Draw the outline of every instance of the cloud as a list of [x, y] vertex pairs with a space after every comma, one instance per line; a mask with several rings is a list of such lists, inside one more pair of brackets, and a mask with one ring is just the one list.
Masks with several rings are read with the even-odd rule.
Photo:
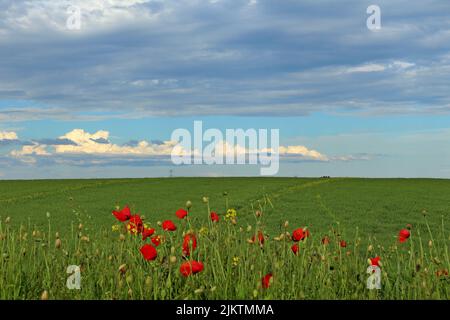
[[[179, 145], [174, 141], [160, 141], [150, 142], [143, 140], [139, 141], [133, 140], [122, 145], [110, 142], [110, 132], [103, 130], [91, 133], [81, 129], [75, 129], [56, 139], [44, 139], [39, 141], [49, 143], [43, 144], [36, 141], [29, 145], [25, 145], [19, 150], [12, 150], [9, 154], [9, 158], [3, 159], [7, 161], [14, 159], [24, 164], [40, 166], [51, 165], [62, 165], [88, 167], [105, 166], [126, 166], [133, 167], [163, 165], [172, 165], [171, 156], [172, 152], [179, 155], [188, 155], [193, 159], [202, 156], [205, 161], [210, 159], [197, 149], [188, 150]], [[279, 149], [279, 156], [281, 161], [294, 162], [333, 162], [370, 160], [377, 156], [373, 154], [360, 154], [336, 156], [329, 156], [303, 145], [281, 145]], [[245, 156], [256, 155], [260, 157], [261, 161], [266, 161], [275, 150], [271, 148], [260, 148], [252, 149], [247, 146], [237, 145], [231, 145], [226, 141], [220, 140], [216, 142], [214, 156], [224, 157], [228, 155]]]
[[[382, 12], [382, 30], [372, 33], [365, 26], [367, 2], [356, 0], [341, 2], [326, 0], [319, 3], [312, 1], [251, 1], [247, 0], [217, 1], [140, 0], [120, 1], [81, 0], [75, 1], [24, 1], [4, 0], [0, 6], [0, 99], [9, 103], [0, 104], [0, 122], [22, 121], [44, 119], [95, 121], [105, 119], [168, 116], [214, 115], [303, 116], [316, 112], [336, 113], [342, 111], [372, 115], [378, 114], [449, 113], [450, 98], [446, 92], [450, 71], [450, 42], [449, 1], [425, 0], [414, 4], [405, 0], [379, 2]], [[82, 10], [82, 28], [78, 31], [68, 31], [65, 27], [68, 5], [78, 5]], [[18, 106], [13, 102], [18, 100], [29, 101], [30, 105]]]
[[7, 131], [0, 131], [0, 141], [7, 140], [18, 140], [18, 137], [16, 133], [15, 132]]

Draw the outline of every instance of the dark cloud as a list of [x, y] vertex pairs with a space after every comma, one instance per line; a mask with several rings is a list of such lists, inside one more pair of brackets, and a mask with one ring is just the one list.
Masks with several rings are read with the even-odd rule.
[[[40, 106], [19, 107], [12, 105], [0, 105], [0, 121], [15, 121], [35, 119], [94, 120], [105, 118], [137, 118], [149, 116], [218, 115], [268, 116], [305, 115], [314, 112], [363, 112], [368, 114], [445, 113], [450, 112], [450, 99], [447, 92], [450, 75], [450, 1], [426, 0], [418, 2], [378, 0], [382, 16], [382, 29], [375, 33], [366, 28], [366, 8], [373, 2], [364, 0], [328, 1], [295, 1], [259, 0], [255, 6], [245, 0], [223, 1], [151, 1], [128, 8], [131, 19], [117, 17], [107, 22], [108, 14], [88, 15], [79, 33], [70, 33], [56, 29], [53, 25], [64, 26], [65, 11], [52, 1], [42, 1], [34, 6], [35, 11], [27, 10], [29, 3], [7, 0], [0, 15], [0, 99], [16, 99], [33, 101]], [[362, 72], [346, 72], [368, 64], [384, 66], [384, 71]], [[39, 14], [34, 14], [40, 3], [45, 3], [45, 9]], [[399, 63], [410, 63], [411, 67], [400, 67]], [[10, 23], [16, 19], [25, 25]]]

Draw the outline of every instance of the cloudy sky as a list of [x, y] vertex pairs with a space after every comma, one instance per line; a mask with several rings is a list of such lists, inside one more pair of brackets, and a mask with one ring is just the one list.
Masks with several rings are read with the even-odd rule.
[[[256, 175], [260, 172], [256, 166], [171, 166], [169, 154], [174, 145], [170, 139], [172, 131], [178, 128], [192, 129], [194, 120], [202, 120], [205, 128], [280, 129], [280, 144], [294, 156], [282, 159], [279, 174], [285, 176], [435, 177], [450, 178], [450, 2], [445, 0], [426, 0], [414, 2], [403, 0], [344, 0], [338, 1], [282, 0], [1, 0], [0, 5], [0, 179], [95, 177], [142, 177], [176, 175]], [[381, 8], [381, 29], [374, 31], [367, 28], [367, 7], [374, 4]], [[80, 30], [74, 29], [66, 24], [77, 7], [81, 11]]]

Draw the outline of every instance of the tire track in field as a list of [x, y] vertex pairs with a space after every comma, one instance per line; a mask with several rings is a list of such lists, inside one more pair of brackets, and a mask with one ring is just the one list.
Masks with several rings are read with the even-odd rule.
[[251, 204], [249, 205], [244, 205], [243, 208], [251, 207], [252, 204], [256, 202], [263, 202], [265, 198], [265, 196], [269, 196], [269, 200], [280, 198], [282, 196], [305, 189], [313, 187], [332, 182], [341, 180], [341, 178], [330, 178], [328, 179], [321, 179], [313, 180], [313, 181], [301, 184], [296, 184], [289, 186], [283, 188], [276, 192], [274, 192], [270, 194], [266, 194], [263, 196], [255, 200], [249, 200], [246, 202]]
[[12, 203], [20, 201], [29, 201], [49, 197], [54, 195], [58, 195], [70, 192], [101, 187], [106, 186], [125, 184], [132, 183], [136, 181], [129, 180], [131, 181], [106, 181], [77, 186], [75, 187], [64, 188], [59, 190], [53, 191], [49, 191], [37, 192], [30, 194], [14, 197], [4, 199], [0, 199], [0, 203]]

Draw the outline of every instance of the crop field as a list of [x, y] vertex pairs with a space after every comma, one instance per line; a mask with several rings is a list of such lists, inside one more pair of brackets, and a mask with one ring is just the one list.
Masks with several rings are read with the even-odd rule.
[[[450, 234], [450, 181], [433, 179], [276, 178], [167, 178], [161, 179], [60, 180], [19, 181], [0, 181], [0, 299], [412, 299], [450, 299], [449, 256]], [[69, 266], [78, 266], [80, 285], [74, 288], [68, 285], [73, 275], [67, 271]], [[378, 289], [369, 289], [367, 282], [377, 268]]]

